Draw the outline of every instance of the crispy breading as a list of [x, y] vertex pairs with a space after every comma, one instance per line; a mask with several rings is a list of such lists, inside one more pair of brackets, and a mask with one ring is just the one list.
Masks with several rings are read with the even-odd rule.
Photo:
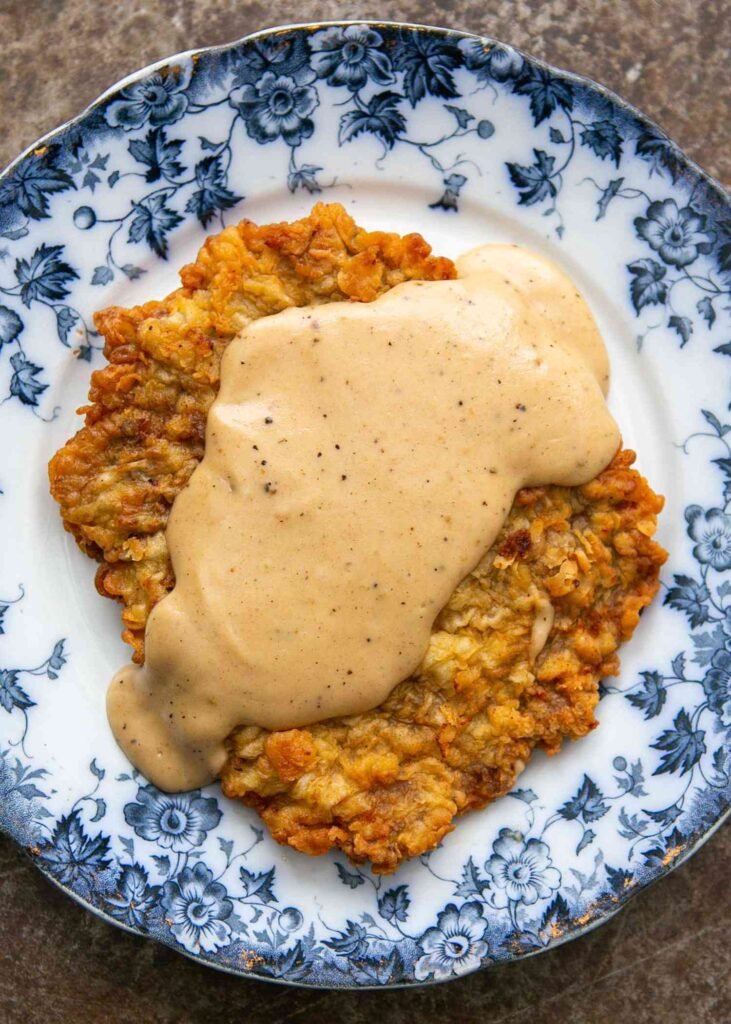
[[87, 554], [102, 562], [95, 578], [98, 592], [123, 602], [124, 640], [133, 645], [135, 662], [144, 660], [144, 628], [151, 609], [175, 584], [164, 532], [171, 506], [203, 455], [207, 413], [218, 389], [220, 359], [227, 344], [252, 320], [290, 307], [344, 300], [370, 301], [404, 280], [439, 280], [456, 276], [452, 261], [434, 256], [421, 235], [368, 232], [358, 227], [340, 204], [319, 204], [301, 221], [261, 226], [245, 220], [206, 240], [195, 262], [181, 269], [182, 287], [163, 299], [129, 309], [111, 307], [96, 314], [95, 323], [105, 339], [106, 366], [92, 375], [85, 425], [53, 458], [49, 467], [51, 492], [60, 506], [64, 524]]
[[[536, 746], [555, 754], [564, 738], [579, 738], [594, 728], [599, 679], [618, 670], [617, 648], [632, 635], [641, 611], [654, 597], [665, 553], [652, 539], [662, 502], [632, 467], [634, 454], [623, 450], [600, 476], [583, 487], [521, 490], [499, 538], [477, 568], [462, 582], [436, 621], [425, 660], [414, 677], [399, 684], [385, 703], [366, 714], [273, 733], [254, 727], [239, 728], [229, 740], [230, 757], [222, 773], [223, 792], [256, 808], [277, 840], [310, 855], [338, 847], [357, 863], [371, 861], [376, 872], [389, 873], [403, 860], [433, 848], [452, 829], [455, 816], [480, 807], [509, 790]], [[449, 279], [456, 273], [451, 261], [433, 257], [422, 237], [364, 232], [339, 205], [317, 204], [309, 217], [295, 223], [258, 227], [247, 220], [207, 240], [196, 261], [181, 271], [183, 287], [164, 299], [130, 309], [110, 308], [96, 315], [109, 365], [93, 374], [85, 427], [56, 454], [49, 467], [52, 493], [60, 505], [65, 526], [88, 554], [100, 561], [97, 589], [123, 602], [124, 637], [134, 648], [137, 663], [144, 659], [144, 629], [150, 610], [175, 585], [164, 533], [171, 505], [202, 457], [207, 413], [218, 389], [220, 359], [225, 346], [251, 320], [291, 306], [350, 299], [369, 301], [404, 279]], [[549, 608], [554, 621], [540, 654], [540, 626]]]
[[[520, 491], [500, 536], [477, 568], [462, 582], [436, 621], [424, 663], [414, 676], [398, 685], [384, 704], [365, 714], [277, 733], [244, 726], [229, 739], [230, 756], [221, 777], [225, 795], [240, 798], [259, 812], [275, 839], [307, 854], [321, 854], [335, 846], [357, 863], [370, 861], [376, 873], [391, 873], [403, 860], [431, 850], [454, 826], [455, 816], [483, 806], [510, 790], [536, 746], [556, 754], [564, 738], [580, 738], [594, 728], [599, 679], [618, 672], [617, 648], [633, 634], [641, 612], [658, 590], [658, 572], [667, 555], [652, 539], [663, 502], [632, 467], [634, 453], [624, 450], [593, 482], [578, 488], [545, 487]], [[555, 617], [547, 642], [534, 661], [530, 658], [535, 629], [550, 606]]]

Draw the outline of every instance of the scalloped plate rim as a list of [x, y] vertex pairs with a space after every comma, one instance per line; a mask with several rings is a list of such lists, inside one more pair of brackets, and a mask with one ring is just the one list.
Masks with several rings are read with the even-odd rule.
[[[386, 985], [358, 985], [328, 986], [258, 974], [247, 975], [223, 964], [201, 957], [153, 935], [147, 935], [108, 915], [57, 879], [41, 865], [11, 836], [0, 827], [0, 832], [12, 841], [30, 863], [34, 865], [44, 878], [83, 909], [105, 923], [139, 939], [156, 942], [191, 961], [222, 974], [246, 980], [253, 980], [283, 987], [292, 987], [313, 991], [381, 991], [404, 990], [437, 985], [445, 985], [461, 980], [453, 976], [442, 979], [433, 978], [423, 981], [403, 981]], [[715, 834], [731, 815], [731, 806], [691, 845], [685, 848], [680, 855], [653, 878], [628, 891], [624, 899], [613, 908], [609, 908], [592, 921], [564, 933], [547, 948], [534, 949], [508, 960], [483, 964], [465, 977], [497, 968], [513, 965], [555, 950], [596, 930], [617, 916], [637, 897], [686, 863]]]
[[375, 27], [416, 29], [437, 34], [486, 40], [494, 44], [509, 46], [531, 63], [596, 90], [649, 127], [655, 129], [669, 140], [682, 156], [684, 161], [708, 183], [720, 192], [723, 198], [731, 203], [731, 192], [717, 179], [709, 173], [682, 149], [673, 136], [668, 134], [659, 124], [613, 90], [587, 75], [561, 68], [501, 39], [464, 30], [412, 22], [405, 22], [376, 19], [345, 19], [339, 20], [285, 23], [246, 34], [226, 43], [180, 51], [150, 63], [119, 79], [100, 93], [78, 113], [36, 139], [0, 170], [0, 181], [38, 147], [50, 142], [57, 135], [84, 119], [109, 98], [137, 80], [173, 62], [199, 55], [223, 52], [250, 40], [298, 29], [312, 30], [351, 25], [366, 25]]
[[[244, 43], [294, 30], [315, 30], [353, 25], [392, 29], [405, 28], [431, 33], [437, 36], [485, 40], [491, 43], [510, 47], [533, 65], [547, 70], [560, 78], [580, 84], [601, 95], [617, 107], [630, 114], [645, 127], [654, 130], [670, 142], [685, 165], [715, 191], [723, 204], [731, 204], [731, 194], [722, 183], [706, 171], [655, 121], [611, 89], [588, 76], [564, 69], [494, 37], [459, 29], [418, 23], [363, 18], [284, 23], [252, 32], [225, 43], [180, 51], [150, 63], [119, 79], [100, 93], [78, 113], [36, 139], [6, 165], [0, 172], [0, 183], [26, 158], [71, 127], [82, 122], [99, 107], [126, 87], [160, 69], [178, 61], [209, 54], [223, 53]], [[367, 985], [350, 982], [340, 985], [326, 985], [239, 971], [200, 954], [190, 953], [177, 944], [155, 935], [145, 934], [108, 914], [58, 879], [23, 846], [0, 822], [0, 829], [52, 884], [89, 912], [112, 926], [137, 937], [156, 941], [195, 962], [229, 975], [297, 988], [351, 991], [406, 989], [446, 983], [456, 977]], [[557, 948], [598, 928], [623, 910], [633, 898], [681, 866], [715, 834], [731, 815], [730, 805], [722, 810], [714, 821], [682, 850], [674, 860], [663, 866], [650, 878], [629, 889], [614, 907], [605, 908], [592, 920], [583, 925], [571, 926], [547, 947], [535, 948], [505, 960], [483, 963], [471, 973], [523, 960]]]

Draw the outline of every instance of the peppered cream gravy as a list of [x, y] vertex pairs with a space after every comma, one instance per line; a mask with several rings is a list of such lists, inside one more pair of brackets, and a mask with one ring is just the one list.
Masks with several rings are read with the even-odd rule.
[[[609, 372], [606, 352], [590, 311], [571, 281], [547, 260], [515, 246], [483, 246], [459, 260], [457, 281], [405, 282], [371, 304], [342, 303], [289, 310], [254, 322], [228, 347], [222, 362], [220, 392], [208, 415], [205, 456], [174, 504], [166, 533], [177, 585], [154, 609], [147, 624], [145, 666], [122, 668], [108, 690], [108, 714], [115, 736], [133, 763], [156, 785], [166, 790], [185, 790], [212, 780], [225, 762], [225, 738], [240, 723], [281, 730], [378, 706], [423, 660], [434, 619], [455, 588], [495, 540], [520, 486], [585, 484], [609, 463], [619, 444], [619, 431], [604, 402]], [[541, 647], [552, 618], [548, 608], [537, 625], [536, 643]]]

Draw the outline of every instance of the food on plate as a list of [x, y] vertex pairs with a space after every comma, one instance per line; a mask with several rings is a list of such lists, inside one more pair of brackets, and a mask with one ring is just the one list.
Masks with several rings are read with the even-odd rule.
[[293, 307], [349, 299], [368, 302], [397, 284], [413, 279], [438, 280], [455, 276], [452, 261], [431, 255], [431, 249], [418, 233], [405, 236], [361, 230], [340, 204], [318, 204], [301, 221], [260, 226], [246, 220], [206, 240], [195, 261], [181, 270], [182, 287], [161, 301], [153, 300], [130, 309], [111, 307], [96, 314], [95, 324], [104, 337], [107, 366], [93, 373], [84, 427], [51, 459], [49, 472], [52, 495], [58, 503], [64, 523], [85, 553], [100, 562], [95, 581], [99, 593], [123, 603], [124, 640], [133, 646], [135, 662], [144, 661], [144, 627], [151, 609], [175, 585], [164, 533], [170, 508], [203, 455], [207, 413], [218, 389], [220, 360], [227, 345], [250, 321]]
[[482, 807], [509, 791], [536, 747], [555, 755], [565, 739], [578, 739], [594, 729], [599, 680], [619, 671], [618, 647], [631, 638], [641, 613], [658, 591], [658, 572], [667, 555], [652, 538], [663, 502], [633, 467], [634, 453], [623, 449], [595, 480], [579, 488], [527, 488], [518, 493], [509, 516], [493, 547], [459, 586], [436, 621], [424, 662], [412, 677], [398, 684], [384, 704], [364, 714], [277, 733], [250, 726], [234, 732], [221, 778], [224, 793], [256, 808], [276, 840], [311, 855], [339, 847], [355, 862], [371, 861], [375, 872], [390, 873], [404, 860], [430, 850], [453, 828], [456, 816]]
[[619, 446], [619, 433], [603, 398], [608, 376], [606, 352], [589, 310], [570, 282], [548, 262], [515, 246], [484, 246], [459, 259], [457, 280], [405, 282], [368, 304], [347, 302], [290, 309], [254, 322], [231, 342], [221, 362], [221, 389], [208, 414], [205, 456], [172, 508], [166, 534], [176, 578], [175, 589], [153, 609], [147, 623], [144, 666], [122, 668], [109, 689], [107, 708], [114, 735], [137, 767], [160, 788], [177, 791], [205, 784], [217, 776], [226, 758], [225, 739], [238, 724], [251, 724], [278, 730], [370, 710], [417, 669], [427, 648], [434, 619], [498, 533], [518, 489], [527, 484], [584, 484], [608, 464]]
[[634, 469], [605, 403], [609, 361], [591, 313], [571, 281], [551, 263], [516, 246], [481, 246], [457, 262], [436, 258], [421, 237], [364, 232], [339, 206], [318, 204], [303, 221], [260, 228], [247, 221], [208, 240], [195, 263], [182, 270], [183, 287], [161, 302], [97, 314], [111, 365], [93, 376], [85, 427], [52, 459], [49, 475], [65, 524], [86, 552], [103, 561], [96, 578], [99, 592], [120, 598], [134, 663], [120, 670], [109, 689], [108, 712], [115, 737], [137, 767], [162, 789], [197, 787], [220, 774], [225, 792], [257, 808], [277, 840], [312, 855], [336, 846], [383, 873], [440, 842], [457, 815], [506, 793], [536, 746], [555, 753], [564, 737], [577, 738], [592, 729], [600, 676], [617, 670], [616, 652], [655, 593], [664, 553], [651, 539], [662, 502]]

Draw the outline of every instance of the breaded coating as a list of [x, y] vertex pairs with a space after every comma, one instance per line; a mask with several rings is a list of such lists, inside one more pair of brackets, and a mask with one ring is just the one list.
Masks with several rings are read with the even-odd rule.
[[291, 307], [351, 299], [368, 302], [405, 280], [441, 280], [456, 277], [452, 261], [431, 255], [430, 247], [418, 233], [405, 236], [361, 230], [340, 204], [319, 204], [301, 221], [260, 226], [246, 220], [207, 239], [195, 262], [181, 269], [182, 287], [163, 299], [129, 309], [111, 307], [96, 314], [95, 322], [104, 339], [108, 365], [93, 373], [84, 427], [54, 456], [49, 467], [51, 493], [60, 506], [64, 524], [87, 554], [101, 562], [95, 581], [100, 594], [122, 601], [123, 639], [134, 647], [134, 662], [144, 661], [144, 628], [151, 609], [175, 584], [164, 532], [171, 506], [203, 455], [207, 413], [218, 391], [220, 359], [227, 344], [252, 320]]
[[[278, 733], [242, 726], [229, 740], [230, 756], [221, 776], [224, 793], [257, 809], [278, 841], [310, 855], [338, 847], [356, 863], [371, 862], [375, 872], [390, 873], [405, 859], [431, 850], [452, 829], [455, 816], [485, 805], [510, 789], [536, 746], [555, 754], [564, 738], [579, 738], [594, 728], [599, 679], [618, 672], [617, 648], [633, 634], [641, 611], [655, 595], [665, 553], [652, 539], [662, 502], [632, 467], [634, 453], [621, 450], [604, 473], [582, 488], [527, 488], [518, 494], [502, 533], [477, 568], [461, 583], [436, 622], [421, 670], [397, 686], [384, 704], [365, 714]], [[203, 456], [207, 413], [218, 389], [220, 359], [227, 344], [250, 320], [294, 306], [348, 299], [368, 302], [403, 280], [454, 278], [453, 263], [433, 256], [422, 237], [362, 231], [339, 204], [319, 204], [302, 221], [260, 227], [246, 220], [207, 240], [195, 262], [181, 270], [182, 287], [164, 299], [130, 309], [112, 307], [96, 315], [109, 365], [93, 374], [85, 425], [54, 457], [49, 468], [52, 493], [60, 505], [64, 524], [85, 552], [101, 562], [96, 579], [98, 592], [123, 602], [124, 639], [134, 647], [134, 661], [144, 661], [144, 628], [151, 609], [175, 585], [164, 533], [172, 503]]]
[[583, 487], [522, 489], [497, 540], [476, 569], [462, 582], [435, 623], [426, 658], [416, 675], [398, 685], [384, 704], [368, 713], [287, 731], [271, 732], [243, 726], [229, 740], [230, 756], [222, 774], [223, 792], [257, 809], [277, 841], [311, 855], [339, 847], [355, 863], [370, 861], [375, 872], [389, 874], [404, 860], [432, 849], [454, 826], [455, 816], [484, 806], [510, 790], [536, 747], [556, 754], [564, 738], [581, 738], [597, 725], [594, 715], [600, 678], [619, 672], [618, 646], [631, 637], [643, 608], [653, 599], [666, 553], [652, 539], [663, 502], [632, 467], [634, 453], [624, 449], [601, 475]]

